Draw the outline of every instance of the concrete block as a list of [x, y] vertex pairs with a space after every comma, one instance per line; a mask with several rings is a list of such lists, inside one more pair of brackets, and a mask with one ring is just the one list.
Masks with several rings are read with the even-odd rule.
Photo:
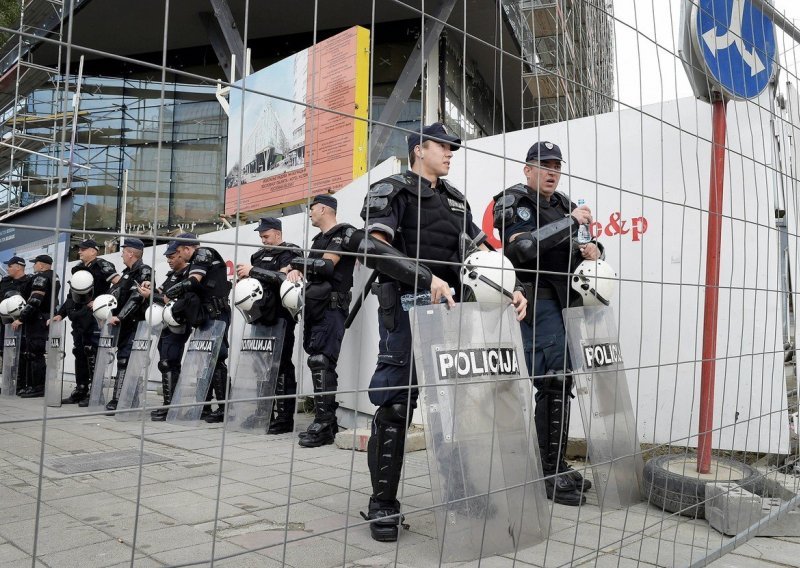
[[[340, 431], [336, 436], [335, 443], [338, 448], [347, 450], [354, 449], [357, 451], [366, 452], [369, 438], [372, 430], [364, 428], [355, 429], [355, 444], [353, 430], [348, 430]], [[425, 449], [426, 445], [424, 433], [424, 429], [413, 425], [409, 430], [407, 436], [405, 449], [406, 453]]]
[[[732, 536], [744, 531], [755, 523], [771, 514], [786, 502], [779, 498], [763, 498], [748, 491], [733, 483], [710, 483], [705, 486], [706, 508], [706, 519], [713, 528], [723, 534]], [[760, 529], [757, 535], [770, 537], [787, 536], [795, 537], [800, 536], [800, 511], [795, 509], [786, 512]]]

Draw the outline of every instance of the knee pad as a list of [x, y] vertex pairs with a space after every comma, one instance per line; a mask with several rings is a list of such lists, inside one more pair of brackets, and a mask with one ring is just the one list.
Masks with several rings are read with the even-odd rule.
[[165, 373], [171, 370], [171, 365], [169, 360], [159, 360], [157, 365], [158, 369], [161, 373]]
[[406, 428], [410, 425], [413, 413], [409, 411], [408, 403], [398, 403], [379, 407], [375, 414], [374, 420], [377, 425], [381, 425], [402, 426]]
[[559, 394], [564, 393], [568, 396], [571, 396], [573, 381], [571, 374], [557, 373], [551, 370], [543, 377], [535, 381], [535, 386], [538, 391], [544, 394]]
[[118, 370], [123, 370], [127, 368], [128, 360], [128, 358], [119, 358], [117, 361], [117, 366]]
[[307, 363], [309, 368], [312, 372], [317, 371], [322, 371], [331, 368], [331, 361], [326, 355], [319, 353], [309, 355]]

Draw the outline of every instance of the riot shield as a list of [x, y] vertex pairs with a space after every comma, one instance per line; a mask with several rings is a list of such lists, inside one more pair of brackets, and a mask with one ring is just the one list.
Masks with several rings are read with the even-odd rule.
[[604, 306], [567, 308], [563, 312], [576, 390], [587, 441], [588, 453], [600, 507], [624, 508], [641, 501], [643, 463], [634, 414], [612, 308]]
[[226, 428], [230, 430], [251, 433], [266, 433], [272, 413], [277, 378], [286, 326], [285, 320], [279, 319], [277, 323], [270, 326], [258, 325], [247, 325], [240, 347], [236, 368], [229, 398]]
[[46, 358], [46, 376], [45, 399], [46, 405], [50, 407], [61, 407], [63, 384], [63, 363], [65, 356], [65, 342], [66, 322], [62, 320], [57, 322], [50, 321]]
[[511, 553], [544, 541], [548, 537], [549, 515], [532, 411], [531, 388], [526, 369], [519, 324], [512, 307], [466, 303], [449, 310], [445, 304], [415, 308], [410, 313], [416, 366], [435, 508], [434, 512], [442, 562], [473, 561], [482, 556]]
[[12, 328], [12, 324], [6, 324], [4, 329], [3, 348], [2, 375], [2, 391], [0, 394], [4, 397], [12, 397], [16, 396], [18, 371], [20, 360], [22, 328], [15, 330]]
[[119, 327], [107, 323], [101, 327], [94, 373], [90, 394], [88, 410], [93, 412], [105, 409], [106, 403], [111, 400], [113, 395], [114, 379], [116, 372], [116, 358]]
[[167, 422], [176, 424], [199, 423], [202, 410], [210, 385], [216, 362], [225, 332], [225, 322], [214, 320], [210, 320], [201, 327], [194, 330], [189, 338], [180, 376], [172, 397], [171, 406], [167, 415]]
[[131, 409], [142, 408], [146, 406], [146, 391], [150, 370], [151, 363], [157, 355], [159, 338], [163, 325], [151, 326], [145, 321], [141, 321], [138, 325], [133, 341], [123, 384], [120, 391], [115, 417], [119, 421], [129, 421], [141, 419], [141, 412], [122, 412]]

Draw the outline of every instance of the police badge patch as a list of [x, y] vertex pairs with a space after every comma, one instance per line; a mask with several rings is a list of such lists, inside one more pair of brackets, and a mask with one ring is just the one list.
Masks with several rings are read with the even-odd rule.
[[529, 208], [525, 207], [520, 207], [517, 209], [517, 213], [520, 219], [524, 221], [528, 221], [531, 217], [531, 211]]
[[549, 150], [551, 150], [554, 148], [554, 144], [550, 142], [546, 142], [544, 143], [545, 147]]

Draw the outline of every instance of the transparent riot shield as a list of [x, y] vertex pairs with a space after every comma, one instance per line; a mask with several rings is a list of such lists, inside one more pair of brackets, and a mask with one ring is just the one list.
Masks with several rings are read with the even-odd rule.
[[151, 363], [157, 356], [159, 336], [163, 327], [162, 325], [151, 326], [145, 321], [141, 321], [138, 325], [133, 341], [123, 384], [121, 386], [115, 418], [119, 421], [141, 420], [142, 412], [126, 412], [126, 410], [137, 409], [142, 409], [146, 407], [146, 389], [150, 371]]
[[241, 344], [229, 399], [226, 428], [230, 430], [251, 433], [266, 433], [272, 413], [277, 378], [286, 326], [286, 322], [282, 319], [270, 326], [247, 324]]
[[171, 406], [167, 415], [167, 422], [176, 424], [199, 423], [203, 405], [194, 403], [204, 403], [209, 389], [216, 362], [225, 332], [225, 322], [213, 320], [194, 330], [189, 338], [180, 376], [172, 397]]
[[4, 397], [16, 397], [18, 371], [20, 360], [22, 328], [14, 330], [11, 324], [6, 324], [4, 329], [3, 348], [2, 375], [2, 391], [0, 394]]
[[641, 500], [643, 463], [634, 414], [612, 308], [604, 306], [570, 308], [563, 310], [565, 324], [577, 395], [587, 441], [588, 454], [600, 506], [610, 508], [625, 508]]
[[543, 541], [548, 537], [549, 516], [531, 404], [531, 388], [526, 369], [519, 326], [513, 308], [467, 303], [448, 310], [445, 304], [415, 308], [410, 313], [416, 366], [427, 446], [436, 524], [442, 562], [474, 560], [482, 556], [510, 553]]
[[62, 320], [57, 322], [50, 322], [46, 358], [46, 373], [45, 402], [48, 407], [61, 407], [63, 384], [63, 363], [65, 356], [65, 344], [66, 322]]
[[114, 378], [116, 373], [116, 360], [119, 326], [113, 326], [107, 323], [101, 327], [95, 366], [89, 401], [88, 410], [93, 411], [105, 410], [105, 406], [113, 397]]

